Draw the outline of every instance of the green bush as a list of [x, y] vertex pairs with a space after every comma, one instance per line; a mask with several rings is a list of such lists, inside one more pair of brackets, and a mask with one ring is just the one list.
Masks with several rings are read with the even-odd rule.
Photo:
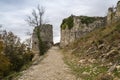
[[4, 77], [5, 76], [9, 73], [11, 64], [8, 58], [1, 54], [1, 53], [3, 50], [3, 42], [0, 41], [0, 78]]
[[65, 29], [66, 29], [67, 26], [65, 22], [62, 26], [63, 31]]
[[41, 47], [40, 51], [41, 55], [44, 55], [50, 47], [48, 46], [48, 42], [42, 41], [41, 43]]
[[[71, 14], [71, 16], [63, 20], [62, 24], [61, 25], [61, 29], [63, 29], [63, 30], [67, 28], [67, 26], [69, 30], [70, 29], [74, 26], [73, 20], [73, 16]], [[88, 24], [87, 25], [94, 22], [97, 18], [93, 17], [83, 16], [81, 16], [78, 18], [82, 20], [80, 21], [84, 24]]]
[[4, 77], [4, 76], [8, 75], [8, 72], [9, 74], [11, 64], [8, 58], [1, 54], [0, 55], [0, 78]]
[[74, 23], [73, 22], [73, 16], [71, 16], [66, 19], [64, 19], [61, 25], [61, 29], [63, 29], [63, 30], [67, 28], [67, 26], [69, 30], [70, 29], [73, 27]]
[[29, 49], [29, 51], [26, 50], [27, 46], [23, 43], [21, 43], [19, 38], [11, 32], [5, 32], [7, 33], [3, 36], [5, 36], [4, 41], [6, 43], [3, 43], [7, 46], [4, 47], [4, 53], [7, 58], [8, 56], [8, 60], [9, 58], [11, 65], [12, 63], [11, 70], [12, 71], [20, 71], [21, 69], [26, 63], [31, 61], [31, 57], [32, 57], [30, 53], [31, 53]]
[[84, 16], [80, 16], [81, 21], [83, 24], [87, 24], [87, 25], [94, 22], [96, 19], [93, 17]]

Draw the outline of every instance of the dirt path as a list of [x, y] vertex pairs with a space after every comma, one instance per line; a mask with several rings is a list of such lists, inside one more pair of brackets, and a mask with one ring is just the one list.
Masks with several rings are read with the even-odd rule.
[[18, 80], [77, 80], [74, 75], [71, 74], [70, 70], [66, 64], [64, 62], [62, 58], [63, 58], [63, 57], [58, 47], [52, 47], [47, 53], [47, 57], [42, 60], [39, 64], [33, 66], [24, 72], [24, 75], [19, 78]]

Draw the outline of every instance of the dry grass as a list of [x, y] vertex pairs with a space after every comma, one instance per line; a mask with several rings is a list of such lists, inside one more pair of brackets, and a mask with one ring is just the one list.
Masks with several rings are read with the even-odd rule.
[[[65, 59], [64, 59], [66, 64], [70, 66], [70, 67], [73, 71], [74, 74], [78, 76], [76, 77], [81, 77], [85, 80], [95, 80], [98, 75], [99, 77], [99, 74], [106, 73], [110, 66], [109, 67], [107, 66], [106, 65], [107, 64], [110, 62], [111, 62], [115, 63], [114, 62], [119, 60], [120, 59], [119, 55], [120, 55], [119, 51], [120, 52], [119, 46], [120, 44], [120, 25], [119, 23], [115, 23], [111, 25], [106, 27], [99, 28], [94, 30], [88, 34], [84, 36], [78, 40], [71, 44], [66, 48], [65, 49], [66, 54], [63, 55], [65, 55]], [[114, 49], [119, 53], [115, 56], [111, 56], [113, 57], [106, 59], [105, 64], [102, 64], [101, 60], [103, 59], [98, 57], [102, 56], [100, 55], [105, 55], [113, 49]], [[86, 62], [86, 64], [84, 65], [89, 64], [86, 66], [82, 66], [85, 65], [79, 66], [78, 61], [84, 58], [85, 59], [89, 59], [91, 58], [96, 59], [97, 63], [90, 63], [90, 64]], [[114, 78], [116, 77], [120, 78], [120, 72], [119, 72], [120, 70], [117, 70], [113, 72]], [[104, 45], [105, 48], [99, 49], [98, 48], [101, 44], [105, 44]], [[88, 73], [91, 72], [90, 75], [84, 75], [81, 73], [86, 72]], [[93, 48], [93, 50], [91, 51], [87, 51], [91, 48]], [[98, 68], [94, 71], [91, 71], [96, 67]], [[110, 49], [107, 49], [109, 45]], [[106, 66], [102, 66], [100, 65], [104, 65]], [[94, 51], [93, 52], [93, 53], [90, 52]], [[117, 55], [117, 59], [116, 57]]]

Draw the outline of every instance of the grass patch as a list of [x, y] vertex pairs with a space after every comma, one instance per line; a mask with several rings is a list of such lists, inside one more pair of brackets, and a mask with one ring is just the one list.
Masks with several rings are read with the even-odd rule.
[[[82, 78], [84, 80], [94, 80], [97, 78], [95, 77], [99, 75], [99, 74], [107, 72], [108, 68], [105, 66], [101, 66], [99, 65], [101, 64], [97, 63], [90, 64], [86, 62], [86, 64], [84, 65], [80, 65], [76, 62], [79, 61], [76, 59], [78, 58], [72, 55], [73, 54], [65, 53], [64, 51], [64, 56], [63, 61], [64, 59], [65, 64], [67, 64], [72, 71], [73, 74], [78, 78]], [[86, 65], [87, 64], [89, 65]]]
[[[95, 64], [92, 64], [91, 66], [78, 66], [77, 64], [74, 64], [74, 63], [65, 60], [65, 62], [73, 72], [73, 74], [75, 74], [77, 78], [81, 78], [85, 80], [95, 80], [96, 76], [98, 76], [101, 73], [107, 72], [108, 68], [105, 67], [100, 67], [97, 65], [97, 66], [94, 66]], [[91, 67], [92, 66], [92, 67]]]

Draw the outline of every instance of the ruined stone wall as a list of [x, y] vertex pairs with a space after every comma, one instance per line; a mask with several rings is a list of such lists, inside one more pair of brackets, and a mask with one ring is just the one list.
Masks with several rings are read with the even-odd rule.
[[114, 9], [113, 8], [109, 8], [108, 10], [107, 19], [107, 24], [108, 24], [112, 23], [113, 17], [114, 13], [113, 15], [114, 11]]
[[[92, 22], [91, 19], [89, 23], [89, 21], [86, 22], [88, 23], [84, 23], [84, 18], [81, 18], [85, 16], [73, 16], [72, 14], [73, 20], [73, 26], [72, 28], [67, 25], [68, 24], [64, 22], [68, 19], [64, 19], [62, 24], [65, 23], [65, 24], [61, 26], [61, 37], [60, 46], [63, 47], [67, 46], [69, 43], [73, 42], [86, 34], [98, 27], [102, 27], [106, 25], [110, 25], [111, 24], [119, 21], [120, 19], [120, 2], [119, 0], [116, 7], [110, 7], [108, 10], [108, 12], [107, 17], [94, 17]], [[89, 20], [89, 16], [88, 18], [87, 20]], [[70, 18], [69, 16], [68, 18]]]
[[107, 18], [107, 24], [110, 25], [110, 24], [118, 21], [119, 19], [120, 21], [120, 2], [119, 0], [116, 7], [111, 7], [108, 9]]
[[73, 19], [73, 27], [70, 29], [69, 30], [67, 26], [65, 29], [62, 29], [61, 27], [61, 38], [60, 45], [61, 47], [65, 47], [66, 46], [72, 42], [73, 42], [83, 36], [87, 33], [91, 32], [92, 30], [98, 27], [102, 27], [105, 26], [106, 22], [105, 24], [106, 20], [104, 17], [91, 17], [95, 20], [93, 21], [92, 22], [88, 24], [86, 23], [82, 23], [82, 21], [80, 17], [76, 16], [74, 16]]
[[[40, 35], [43, 43], [44, 41], [44, 44], [47, 44], [47, 47], [51, 47], [53, 44], [53, 29], [52, 25], [48, 24], [44, 24], [41, 28]], [[32, 50], [35, 51], [39, 52], [38, 43], [38, 39], [36, 33], [36, 27], [33, 31], [32, 40]]]

